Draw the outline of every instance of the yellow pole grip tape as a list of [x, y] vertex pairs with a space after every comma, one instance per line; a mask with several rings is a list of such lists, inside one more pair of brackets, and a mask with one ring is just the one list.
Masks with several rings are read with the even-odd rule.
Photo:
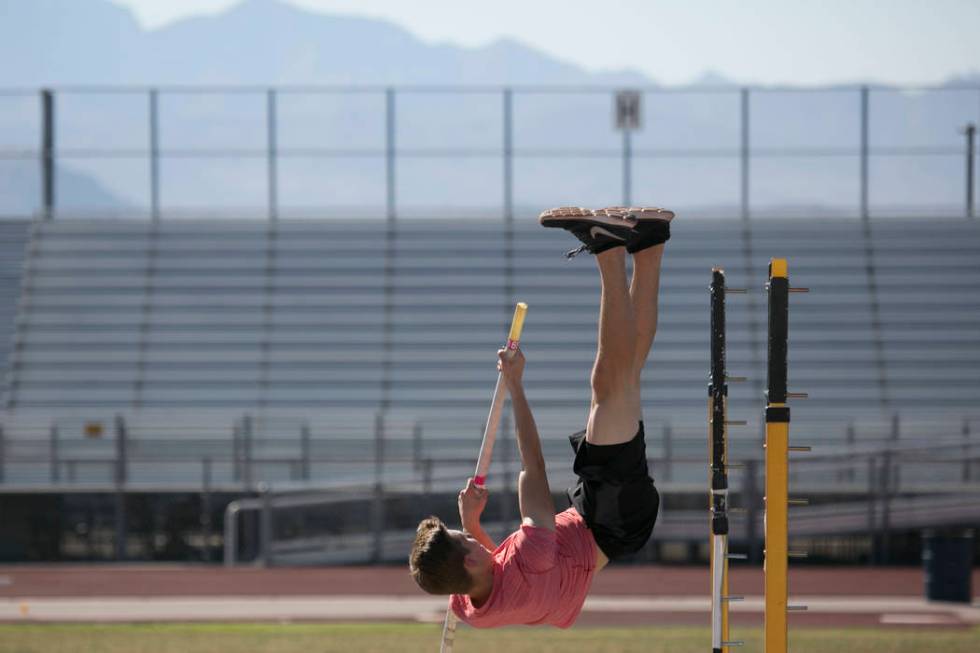
[[528, 306], [523, 301], [516, 304], [508, 339], [508, 349], [515, 349], [520, 340]]

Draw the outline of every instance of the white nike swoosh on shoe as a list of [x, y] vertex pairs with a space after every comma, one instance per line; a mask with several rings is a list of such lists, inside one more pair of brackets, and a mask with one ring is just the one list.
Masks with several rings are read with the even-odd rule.
[[623, 241], [626, 239], [617, 235], [599, 226], [592, 226], [589, 232], [591, 237], [595, 238], [597, 234], [603, 235], [612, 238]]

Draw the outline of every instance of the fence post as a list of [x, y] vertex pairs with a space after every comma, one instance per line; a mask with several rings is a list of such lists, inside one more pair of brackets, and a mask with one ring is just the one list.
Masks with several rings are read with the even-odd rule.
[[151, 209], [151, 218], [154, 222], [160, 219], [159, 203], [159, 139], [158, 116], [158, 89], [149, 89], [149, 107], [150, 183]]
[[242, 475], [241, 464], [241, 427], [239, 421], [235, 420], [232, 425], [232, 474], [234, 483], [240, 481]]
[[372, 515], [373, 547], [372, 558], [375, 563], [380, 562], [383, 557], [383, 536], [385, 513], [385, 500], [383, 483], [384, 463], [385, 416], [380, 412], [376, 415], [375, 426], [375, 472], [374, 495]]
[[127, 463], [128, 435], [126, 425], [122, 415], [117, 415], [115, 420], [116, 432], [116, 456], [115, 481], [117, 485], [124, 485], [127, 481]]
[[390, 221], [396, 218], [396, 190], [395, 186], [396, 180], [396, 131], [395, 112], [396, 108], [395, 99], [395, 89], [390, 87], [385, 90], [386, 146], [386, 215]]
[[115, 497], [115, 560], [122, 561], [126, 560], [127, 521], [125, 485], [127, 481], [127, 430], [123, 416], [117, 414], [115, 421], [116, 439]]
[[740, 150], [741, 170], [741, 216], [743, 220], [749, 219], [750, 211], [750, 107], [750, 88], [742, 88], [740, 93], [741, 99], [741, 146]]
[[876, 508], [877, 498], [877, 466], [875, 456], [869, 456], [867, 462], [867, 474], [868, 478], [867, 493], [867, 505], [868, 509], [867, 518], [867, 531], [870, 545], [869, 562], [872, 566], [879, 564], [879, 537], [878, 537]]
[[267, 94], [267, 156], [268, 178], [268, 204], [269, 220], [274, 221], [278, 219], [278, 186], [277, 163], [277, 140], [276, 93], [275, 89], [268, 89]]
[[[970, 445], [970, 417], [963, 417], [963, 483], [969, 482], [972, 475], [972, 463], [971, 456], [974, 454]], [[4, 480], [1, 475], [0, 480]]]
[[892, 483], [892, 453], [889, 449], [883, 452], [879, 482], [881, 497], [881, 563], [887, 565], [890, 561], [890, 499]]
[[51, 483], [60, 483], [60, 477], [59, 444], [59, 431], [56, 424], [52, 424], [50, 428], [49, 436], [50, 476]]
[[305, 481], [310, 481], [311, 451], [311, 428], [308, 421], [304, 421], [301, 427], [301, 479]]
[[419, 470], [422, 462], [423, 448], [423, 429], [420, 421], [416, 421], [413, 425], [412, 435], [413, 459], [413, 467], [416, 471]]
[[869, 91], [869, 86], [862, 86], [860, 90], [860, 214], [862, 219], [870, 218], [869, 203]]
[[241, 446], [243, 461], [243, 476], [244, 488], [247, 492], [252, 486], [253, 480], [252, 460], [253, 418], [251, 414], [246, 414], [243, 419], [242, 438]]
[[422, 462], [423, 488], [423, 499], [425, 510], [427, 511], [431, 510], [432, 476], [432, 472], [433, 462], [431, 458], [425, 458]]
[[[890, 436], [891, 442], [897, 445], [901, 435], [900, 413], [894, 412], [892, 418], [891, 432]], [[889, 487], [893, 487], [897, 488], [900, 483], [900, 468], [897, 463], [894, 465], [890, 465], [887, 471], [887, 476]]]
[[503, 108], [503, 190], [504, 215], [506, 221], [513, 220], [513, 143], [512, 114], [512, 89], [504, 88], [502, 92]]
[[210, 545], [210, 541], [212, 533], [211, 503], [212, 463], [210, 457], [205, 457], [202, 462], [202, 486], [200, 522], [203, 532], [203, 546], [202, 557], [204, 562], [210, 562], [211, 558]]
[[272, 535], [272, 526], [273, 512], [271, 502], [271, 496], [270, 487], [265, 482], [259, 484], [261, 503], [259, 530], [259, 553], [260, 563], [262, 567], [267, 568], [271, 565], [273, 558], [271, 549]]
[[42, 181], [42, 210], [44, 219], [50, 219], [54, 216], [56, 201], [55, 127], [55, 102], [54, 91], [50, 89], [41, 89], [42, 119], [41, 171]]
[[963, 129], [966, 136], [967, 142], [966, 189], [966, 216], [969, 220], [974, 218], [974, 172], [975, 150], [975, 141], [976, 127], [974, 123], [970, 123]]

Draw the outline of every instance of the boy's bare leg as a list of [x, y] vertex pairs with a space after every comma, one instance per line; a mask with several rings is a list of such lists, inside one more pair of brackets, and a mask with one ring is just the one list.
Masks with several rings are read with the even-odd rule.
[[637, 340], [638, 336], [632, 303], [627, 285], [625, 262], [626, 250], [620, 246], [595, 255], [599, 270], [602, 290], [600, 307], [598, 352], [592, 374], [592, 405], [586, 431], [586, 441], [599, 445], [619, 444], [631, 440], [636, 434], [640, 417], [640, 399], [638, 377], [636, 372]]
[[640, 385], [640, 378], [655, 336], [657, 327], [660, 274], [664, 245], [660, 244], [637, 252], [633, 256], [634, 265], [630, 293], [637, 333], [633, 366], [636, 385]]

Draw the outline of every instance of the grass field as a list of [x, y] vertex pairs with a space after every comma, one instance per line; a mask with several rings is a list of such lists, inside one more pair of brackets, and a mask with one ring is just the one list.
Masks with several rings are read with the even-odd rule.
[[[176, 624], [166, 625], [0, 625], [0, 653], [371, 653], [432, 653], [437, 650], [442, 626], [422, 625], [359, 624], [355, 625]], [[709, 649], [708, 629], [684, 627], [661, 627], [653, 628], [576, 628], [569, 630], [518, 628], [489, 631], [460, 628], [456, 648], [457, 653], [602, 653], [625, 652], [662, 653], [703, 653]], [[838, 630], [824, 629], [793, 629], [790, 633], [790, 650], [796, 653], [917, 653], [921, 652], [974, 653], [980, 643], [980, 628], [922, 630], [903, 628], [876, 629], [852, 628]], [[737, 636], [745, 640], [745, 647], [736, 650], [762, 652], [761, 630], [740, 629]]]

